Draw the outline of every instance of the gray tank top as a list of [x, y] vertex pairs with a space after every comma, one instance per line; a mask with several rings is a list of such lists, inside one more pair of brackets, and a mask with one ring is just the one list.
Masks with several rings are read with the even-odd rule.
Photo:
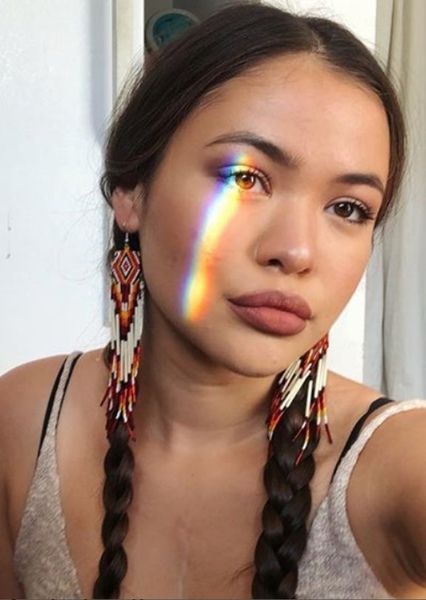
[[[357, 544], [350, 528], [346, 512], [346, 492], [350, 476], [359, 454], [377, 427], [393, 414], [416, 408], [426, 408], [426, 400], [415, 399], [395, 402], [382, 398], [374, 402], [367, 413], [356, 424], [341, 456], [327, 495], [319, 506], [312, 523], [305, 552], [299, 564], [299, 581], [297, 589], [297, 599], [392, 599], [370, 568]], [[78, 576], [67, 545], [66, 528], [61, 504], [56, 456], [56, 430], [61, 406], [72, 371], [80, 353], [72, 353], [66, 360], [56, 380], [47, 409], [39, 450], [39, 456], [27, 497], [15, 547], [14, 566], [16, 576], [23, 588], [27, 598], [41, 599], [52, 598], [58, 599], [83, 598], [79, 584]], [[391, 402], [390, 406], [368, 424], [358, 437], [361, 426], [367, 415], [386, 401]]]

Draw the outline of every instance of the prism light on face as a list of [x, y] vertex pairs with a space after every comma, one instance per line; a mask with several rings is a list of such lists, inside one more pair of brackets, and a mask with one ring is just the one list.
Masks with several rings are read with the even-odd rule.
[[[208, 305], [210, 291], [214, 275], [212, 267], [214, 263], [214, 256], [220, 244], [224, 232], [237, 211], [241, 200], [241, 191], [234, 182], [233, 186], [227, 179], [223, 181], [218, 181], [213, 191], [212, 196], [208, 199], [202, 212], [197, 236], [194, 245], [189, 269], [184, 281], [181, 304], [183, 316], [189, 321], [195, 321], [202, 317]], [[248, 160], [245, 154], [240, 154], [227, 163], [231, 165], [243, 165], [248, 166]]]

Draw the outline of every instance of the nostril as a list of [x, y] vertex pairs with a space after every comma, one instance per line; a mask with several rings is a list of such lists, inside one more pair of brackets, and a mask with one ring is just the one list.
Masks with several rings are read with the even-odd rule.
[[281, 261], [278, 259], [271, 259], [268, 261], [268, 265], [270, 266], [279, 267], [283, 266], [281, 264]]

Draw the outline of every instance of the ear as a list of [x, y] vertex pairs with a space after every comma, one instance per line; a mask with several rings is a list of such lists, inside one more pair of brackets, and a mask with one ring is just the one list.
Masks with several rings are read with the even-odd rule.
[[139, 231], [141, 223], [141, 204], [142, 190], [140, 184], [132, 190], [127, 190], [120, 187], [116, 187], [113, 192], [111, 198], [111, 203], [116, 221], [119, 227], [124, 231], [131, 233], [135, 233]]

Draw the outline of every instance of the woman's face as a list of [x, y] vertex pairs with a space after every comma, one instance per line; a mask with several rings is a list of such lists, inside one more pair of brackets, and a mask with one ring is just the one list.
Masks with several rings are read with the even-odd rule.
[[[389, 156], [389, 133], [385, 111], [377, 96], [352, 79], [334, 71], [312, 56], [302, 54], [275, 58], [226, 83], [186, 119], [173, 136], [151, 186], [138, 211], [144, 277], [149, 291], [149, 317], [154, 335], [172, 336], [214, 363], [235, 372], [251, 376], [267, 376], [279, 372], [314, 345], [328, 331], [349, 300], [361, 279], [370, 255], [374, 221], [381, 204], [388, 174]], [[271, 291], [300, 295], [310, 305], [312, 317], [286, 333], [286, 314], [266, 306], [267, 300], [260, 298], [261, 308], [236, 308], [231, 299]]]

